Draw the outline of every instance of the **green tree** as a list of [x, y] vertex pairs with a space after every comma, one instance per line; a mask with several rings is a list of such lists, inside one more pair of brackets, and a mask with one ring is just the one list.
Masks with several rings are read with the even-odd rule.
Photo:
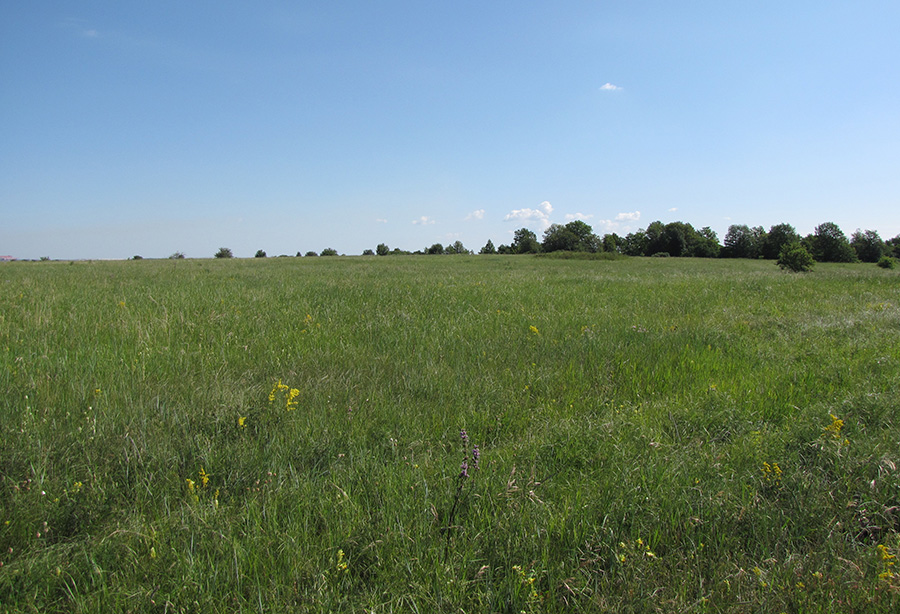
[[862, 231], [856, 230], [851, 237], [850, 244], [854, 250], [858, 259], [863, 262], [878, 262], [881, 257], [889, 251], [888, 247], [880, 237], [877, 231], [871, 230]]
[[814, 258], [804, 246], [799, 241], [795, 241], [784, 246], [777, 261], [777, 265], [783, 270], [788, 270], [794, 272], [806, 272], [811, 270], [815, 262]]
[[376, 248], [376, 255], [380, 256], [390, 255], [390, 250], [388, 246], [384, 243], [379, 243]]
[[444, 253], [451, 254], [460, 254], [464, 255], [470, 253], [468, 249], [465, 247], [461, 241], [457, 240], [452, 244], [447, 246]]
[[534, 232], [526, 228], [520, 228], [514, 232], [513, 239], [511, 246], [512, 251], [517, 254], [532, 253], [540, 253], [541, 247]]
[[746, 225], [730, 225], [724, 240], [724, 248], [722, 251], [722, 257], [739, 258], [748, 258], [755, 259], [762, 256], [766, 234], [762, 227], [751, 228]]
[[338, 253], [335, 249], [331, 248], [326, 248], [321, 251], [321, 256], [336, 256], [339, 254]]
[[553, 224], [543, 233], [542, 250], [546, 252], [561, 251], [573, 251], [596, 252], [600, 250], [600, 240], [593, 232], [591, 226], [580, 220], [575, 220], [564, 225]]
[[484, 255], [490, 255], [498, 253], [494, 245], [489, 238], [485, 245], [478, 253]]
[[827, 222], [817, 226], [813, 234], [807, 240], [811, 248], [811, 253], [817, 262], [853, 262], [857, 260], [856, 255], [845, 235], [837, 225], [831, 222]]
[[233, 258], [233, 253], [231, 249], [226, 247], [220, 247], [218, 251], [215, 254], [215, 258]]
[[425, 253], [429, 255], [440, 255], [445, 253], [444, 246], [440, 243], [436, 243], [425, 249]]
[[778, 258], [783, 247], [788, 244], [800, 241], [800, 237], [792, 225], [785, 223], [771, 226], [763, 242], [762, 254], [764, 258], [773, 260]]
[[257, 258], [266, 258], [267, 256], [266, 252], [261, 249], [256, 252], [254, 257]]
[[364, 256], [374, 256], [375, 254], [375, 252], [373, 250], [369, 249], [365, 249], [362, 254]]
[[604, 234], [601, 243], [601, 247], [604, 252], [608, 252], [621, 253], [624, 246], [624, 239], [615, 233]]

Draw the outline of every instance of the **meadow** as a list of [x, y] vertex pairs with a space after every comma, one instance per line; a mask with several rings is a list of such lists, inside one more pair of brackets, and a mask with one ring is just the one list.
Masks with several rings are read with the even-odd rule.
[[674, 259], [568, 260], [527, 256], [403, 256], [160, 261], [4, 263], [0, 273], [0, 612], [894, 612], [900, 610], [900, 426], [900, 274], [868, 264], [820, 264], [809, 274], [782, 273], [771, 261]]

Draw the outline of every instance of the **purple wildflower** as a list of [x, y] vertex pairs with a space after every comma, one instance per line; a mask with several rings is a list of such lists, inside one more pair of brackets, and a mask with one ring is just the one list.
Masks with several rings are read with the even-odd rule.
[[462, 480], [468, 478], [468, 465], [467, 458], [464, 459], [460, 467], [460, 472], [459, 476]]
[[473, 464], [473, 469], [477, 470], [480, 456], [480, 451], [477, 443], [473, 448], [472, 452]]
[[464, 445], [465, 446], [467, 446], [469, 441], [468, 435], [466, 431], [467, 430], [462, 429], [460, 433], [461, 438]]

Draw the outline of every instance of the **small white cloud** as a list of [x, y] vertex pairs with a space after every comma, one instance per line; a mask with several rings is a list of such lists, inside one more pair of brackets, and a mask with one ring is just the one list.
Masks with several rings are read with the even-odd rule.
[[602, 91], [621, 91], [623, 88], [614, 84], [607, 82], [599, 88]]
[[579, 212], [574, 214], [566, 214], [564, 218], [568, 221], [579, 220], [585, 220], [590, 219], [595, 216], [591, 214], [584, 214]]
[[677, 207], [673, 207], [668, 209], [668, 212], [675, 212], [679, 209]]
[[638, 221], [641, 215], [640, 211], [636, 211], [632, 212], [619, 213], [615, 216], [616, 221]]
[[431, 225], [435, 223], [435, 220], [427, 216], [422, 216], [417, 219], [412, 221], [413, 224], [418, 225]]
[[387, 223], [388, 221], [387, 219], [381, 218], [376, 218], [376, 223]]
[[553, 210], [552, 206], [548, 201], [544, 201], [535, 209], [527, 208], [512, 211], [505, 216], [504, 221], [531, 222], [536, 222], [540, 224], [542, 228], [546, 228], [550, 226], [549, 216]]
[[97, 30], [93, 29], [90, 29], [82, 31], [82, 36], [83, 36], [87, 38], [95, 38], [99, 36], [99, 34]]
[[475, 220], [480, 220], [484, 218], [485, 210], [483, 209], [479, 209], [467, 215], [464, 219], [464, 221]]

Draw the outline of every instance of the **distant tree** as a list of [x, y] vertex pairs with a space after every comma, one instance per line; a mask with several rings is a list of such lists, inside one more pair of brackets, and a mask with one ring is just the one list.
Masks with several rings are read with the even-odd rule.
[[850, 244], [854, 250], [858, 259], [863, 262], [878, 262], [881, 257], [889, 252], [888, 246], [880, 237], [877, 231], [869, 230], [864, 231], [856, 230], [851, 237]]
[[526, 228], [520, 228], [514, 232], [513, 239], [511, 246], [512, 251], [517, 254], [532, 253], [540, 253], [541, 247], [534, 232]]
[[619, 236], [615, 233], [605, 234], [601, 241], [602, 250], [605, 252], [621, 253], [625, 244], [624, 238]]
[[814, 265], [815, 261], [813, 257], [805, 247], [798, 240], [788, 244], [783, 247], [776, 264], [783, 270], [789, 270], [793, 272], [806, 272], [811, 270]]
[[221, 247], [215, 254], [215, 258], [233, 258], [233, 253], [231, 249], [226, 247]]
[[694, 257], [711, 258], [715, 258], [719, 257], [721, 250], [717, 235], [710, 227], [704, 227], [692, 234], [689, 244], [689, 255]]
[[754, 259], [758, 258], [762, 255], [766, 233], [762, 227], [751, 228], [746, 225], [730, 225], [724, 240], [724, 248], [722, 251], [722, 257], [739, 258], [750, 258]]
[[132, 258], [132, 260], [142, 260], [143, 258], [142, 256], [138, 255], [134, 255]]
[[170, 254], [169, 259], [185, 259], [185, 254], [182, 252], [177, 251], [171, 255]]
[[470, 253], [468, 249], [465, 247], [461, 241], [457, 240], [453, 244], [449, 245], [445, 249], [445, 253], [450, 254], [460, 254], [464, 255]]
[[440, 255], [445, 253], [444, 246], [440, 243], [436, 243], [425, 249], [425, 253], [429, 255]]
[[266, 252], [261, 249], [256, 252], [254, 257], [257, 258], [266, 258], [267, 256]]
[[399, 248], [394, 248], [390, 253], [390, 255], [409, 255], [412, 253], [406, 250], [402, 250]]
[[764, 258], [773, 260], [778, 258], [783, 247], [787, 244], [800, 241], [800, 237], [797, 233], [794, 227], [786, 223], [771, 226], [763, 242], [762, 253]]
[[331, 248], [326, 248], [321, 251], [321, 256], [336, 256], [339, 254], [338, 253], [335, 249]]
[[516, 253], [511, 245], [501, 244], [497, 249], [497, 254], [504, 255], [508, 255]]
[[305, 253], [305, 257], [318, 257], [318, 253], [314, 251], [308, 251]]
[[489, 238], [485, 245], [479, 252], [479, 254], [486, 255], [490, 255], [498, 253], [494, 245]]
[[644, 256], [647, 252], [649, 244], [649, 238], [644, 230], [640, 230], [628, 234], [624, 239], [621, 248], [622, 253], [632, 256]]
[[301, 257], [302, 255], [301, 251], [297, 251], [295, 257]]
[[892, 253], [895, 258], [900, 258], [900, 235], [898, 235], [893, 238], [886, 241], [886, 243], [889, 249], [889, 253]]
[[375, 252], [373, 250], [369, 249], [365, 249], [362, 254], [364, 256], [374, 256], [375, 254]]
[[600, 242], [597, 236], [593, 234], [592, 227], [580, 220], [575, 220], [564, 225], [552, 224], [544, 233], [541, 247], [544, 252], [567, 251], [596, 252], [600, 247]]
[[388, 246], [384, 243], [379, 243], [376, 248], [376, 255], [380, 256], [390, 255], [390, 250]]
[[853, 262], [857, 260], [856, 254], [839, 226], [831, 222], [827, 222], [817, 226], [813, 234], [805, 239], [811, 248], [810, 252], [817, 262]]

